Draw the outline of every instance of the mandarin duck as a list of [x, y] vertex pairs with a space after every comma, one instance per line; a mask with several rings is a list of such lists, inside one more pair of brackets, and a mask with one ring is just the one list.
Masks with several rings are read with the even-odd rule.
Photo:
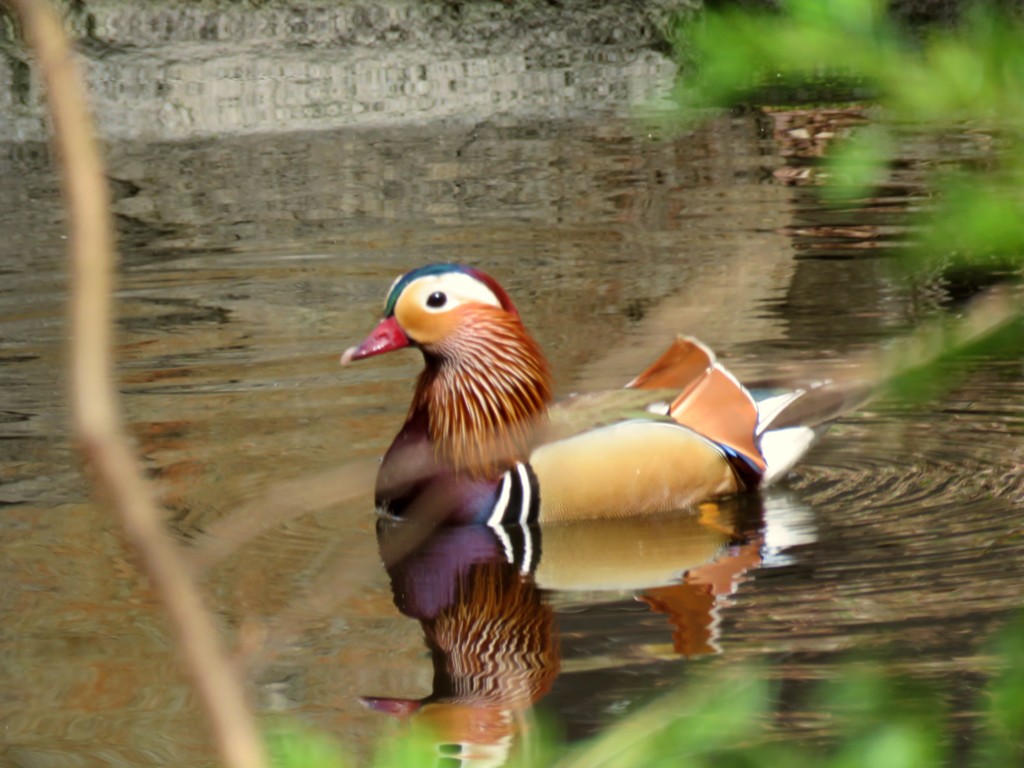
[[784, 392], [773, 390], [757, 399], [694, 338], [679, 337], [660, 358], [621, 390], [575, 395], [554, 403], [551, 370], [537, 342], [527, 331], [514, 304], [496, 280], [476, 268], [457, 264], [432, 264], [399, 276], [388, 293], [381, 321], [366, 339], [342, 354], [342, 364], [409, 347], [421, 350], [425, 365], [417, 381], [407, 419], [382, 460], [376, 483], [376, 507], [386, 517], [405, 518], [428, 514], [443, 522], [503, 524], [565, 521], [653, 514], [686, 508], [700, 502], [765, 486], [787, 471], [807, 449], [835, 408], [802, 406], [815, 387]]

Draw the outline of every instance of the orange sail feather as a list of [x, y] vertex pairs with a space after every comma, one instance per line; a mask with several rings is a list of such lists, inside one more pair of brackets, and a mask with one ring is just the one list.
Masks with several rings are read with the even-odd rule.
[[626, 386], [631, 388], [654, 389], [671, 388], [682, 391], [671, 404], [667, 413], [677, 422], [718, 443], [734, 450], [750, 461], [763, 472], [766, 464], [757, 443], [758, 408], [747, 390], [716, 362], [714, 354], [702, 344], [691, 338], [679, 336], [659, 359]]

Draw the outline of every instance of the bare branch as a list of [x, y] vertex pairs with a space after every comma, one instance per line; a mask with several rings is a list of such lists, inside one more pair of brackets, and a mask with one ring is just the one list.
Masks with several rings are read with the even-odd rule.
[[217, 630], [174, 544], [162, 526], [160, 514], [123, 428], [113, 381], [111, 291], [113, 279], [113, 230], [103, 165], [94, 136], [94, 126], [86, 104], [84, 85], [67, 37], [53, 8], [44, 0], [13, 0], [45, 83], [54, 136], [62, 164], [65, 200], [69, 215], [72, 280], [71, 313], [71, 396], [76, 430], [87, 460], [93, 466], [100, 489], [122, 518], [124, 526], [166, 608], [197, 689], [210, 718], [213, 735], [224, 763], [232, 768], [262, 768], [266, 763], [263, 745], [240, 684], [226, 658]]

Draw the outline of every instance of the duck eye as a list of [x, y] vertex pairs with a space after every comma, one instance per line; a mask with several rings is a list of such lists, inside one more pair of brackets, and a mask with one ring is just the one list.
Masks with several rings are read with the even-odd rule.
[[438, 291], [431, 294], [426, 301], [427, 306], [434, 308], [441, 308], [446, 304], [447, 300], [446, 294]]

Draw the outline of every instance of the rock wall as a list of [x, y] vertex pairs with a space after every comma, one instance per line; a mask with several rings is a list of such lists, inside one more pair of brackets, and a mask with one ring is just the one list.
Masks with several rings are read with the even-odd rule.
[[[654, 95], [674, 74], [674, 67], [662, 50], [663, 30], [670, 19], [694, 10], [686, 0], [660, 0], [649, 2], [566, 0], [558, 4], [537, 2], [381, 0], [362, 3], [203, 3], [146, 5], [116, 0], [96, 0], [65, 5], [65, 16], [84, 54], [100, 130], [107, 139], [173, 140], [232, 133], [272, 132], [445, 119], [478, 121], [500, 113], [532, 111], [550, 118], [608, 106], [619, 107]], [[10, 28], [0, 67], [0, 135], [9, 140], [39, 139], [45, 135], [39, 88]]]

